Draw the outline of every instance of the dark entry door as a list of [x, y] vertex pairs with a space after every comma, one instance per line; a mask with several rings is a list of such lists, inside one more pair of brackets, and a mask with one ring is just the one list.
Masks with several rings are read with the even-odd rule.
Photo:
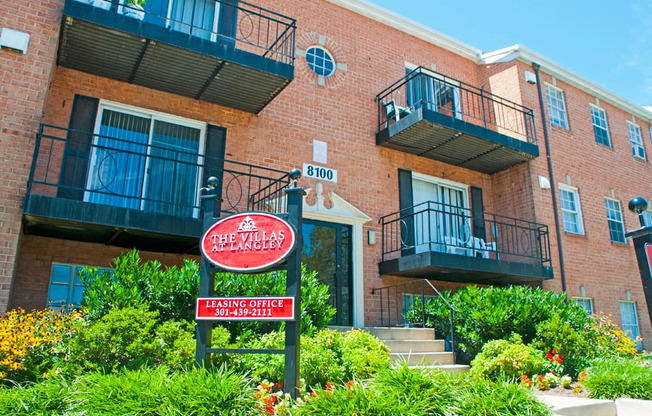
[[347, 225], [304, 219], [302, 232], [304, 245], [302, 256], [302, 260], [309, 270], [317, 271], [317, 278], [329, 287], [330, 303], [338, 310], [331, 324], [336, 325], [351, 326], [353, 321], [352, 316], [352, 263], [351, 227]]

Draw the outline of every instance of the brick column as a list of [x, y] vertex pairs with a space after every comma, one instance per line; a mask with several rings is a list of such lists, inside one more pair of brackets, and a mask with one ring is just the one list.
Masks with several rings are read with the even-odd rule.
[[21, 230], [22, 205], [33, 154], [35, 137], [42, 114], [50, 78], [55, 66], [57, 45], [63, 0], [43, 0], [36, 2], [2, 2], [0, 6], [0, 28], [13, 29], [30, 35], [28, 47], [26, 54], [4, 48], [0, 49], [0, 136], [0, 153], [1, 157], [0, 170], [0, 314], [7, 310], [14, 275]]

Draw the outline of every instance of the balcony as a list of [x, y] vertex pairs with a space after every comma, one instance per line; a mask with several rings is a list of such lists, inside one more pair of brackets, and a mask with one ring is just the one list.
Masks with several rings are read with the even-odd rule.
[[232, 0], [148, 0], [141, 11], [121, 0], [65, 0], [58, 56], [58, 65], [80, 71], [216, 104], [251, 113], [258, 113], [291, 82], [294, 76], [294, 46], [296, 23], [294, 19], [248, 3]]
[[287, 212], [283, 191], [290, 183], [288, 174], [282, 171], [180, 150], [172, 146], [160, 145], [136, 145], [132, 142], [49, 125], [40, 125], [23, 210], [24, 234], [30, 234], [161, 252], [198, 253], [198, 240], [202, 233], [200, 189], [211, 175], [221, 179], [217, 194], [222, 197], [221, 216], [241, 211], [260, 210], [276, 213]]
[[425, 202], [381, 218], [382, 232], [382, 260], [379, 266], [380, 274], [430, 279], [463, 283], [492, 284], [492, 285], [534, 283], [553, 278], [550, 255], [549, 231], [547, 226], [519, 219], [487, 213], [473, 217], [469, 209], [433, 202]]
[[375, 138], [379, 145], [484, 173], [491, 174], [531, 160], [539, 156], [532, 110], [468, 84], [419, 67], [377, 95], [378, 111], [378, 131]]

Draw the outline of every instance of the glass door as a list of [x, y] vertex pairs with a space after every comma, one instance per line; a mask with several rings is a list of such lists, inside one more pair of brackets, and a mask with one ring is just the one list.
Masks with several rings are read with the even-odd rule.
[[87, 179], [85, 201], [100, 204], [179, 216], [198, 216], [198, 187], [201, 171], [199, 152], [203, 129], [169, 121], [156, 115], [140, 114], [131, 114], [118, 109], [102, 107], [96, 129], [97, 134], [94, 139], [90, 167]]
[[330, 296], [329, 303], [338, 310], [331, 323], [334, 325], [351, 326], [353, 322], [352, 306], [353, 300], [352, 273], [352, 260], [351, 227], [347, 225], [304, 219], [302, 232], [304, 244], [302, 255], [302, 260], [308, 269], [316, 271], [318, 280], [328, 286]]
[[470, 237], [470, 230], [469, 221], [466, 211], [467, 206], [466, 189], [436, 182], [413, 176], [413, 198], [415, 217], [415, 233], [416, 253], [431, 251], [450, 251], [451, 246], [464, 246]]

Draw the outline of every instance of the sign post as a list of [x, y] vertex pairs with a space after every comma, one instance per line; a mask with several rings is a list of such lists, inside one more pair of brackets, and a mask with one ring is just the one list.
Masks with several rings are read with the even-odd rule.
[[[211, 177], [202, 197], [204, 203], [204, 234], [199, 242], [202, 254], [199, 291], [196, 306], [196, 319], [198, 327], [196, 357], [197, 365], [205, 367], [208, 353], [268, 353], [285, 355], [285, 368], [284, 389], [294, 398], [298, 397], [299, 377], [301, 302], [301, 262], [302, 242], [300, 236], [303, 198], [306, 194], [296, 183], [301, 174], [299, 170], [293, 170], [289, 175], [292, 180], [292, 186], [285, 190], [287, 205], [287, 214], [273, 214], [262, 212], [243, 212], [219, 219], [215, 219], [215, 210], [219, 216], [221, 199], [219, 193], [217, 179]], [[211, 348], [211, 334], [212, 322], [222, 320], [238, 321], [255, 320], [285, 321], [285, 347], [281, 349], [227, 349]], [[283, 262], [287, 271], [286, 296], [268, 297], [214, 297], [214, 272], [220, 270], [249, 274], [277, 268]]]

